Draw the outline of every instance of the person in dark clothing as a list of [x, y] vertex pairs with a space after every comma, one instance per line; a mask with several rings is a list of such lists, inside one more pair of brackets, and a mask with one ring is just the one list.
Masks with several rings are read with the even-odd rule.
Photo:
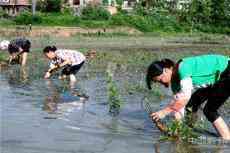
[[23, 66], [25, 66], [26, 65], [28, 53], [30, 52], [31, 44], [31, 43], [28, 39], [24, 38], [19, 38], [9, 41], [7, 40], [3, 40], [0, 44], [0, 49], [4, 50], [8, 49], [9, 55], [10, 53], [9, 60], [9, 64], [19, 64]]

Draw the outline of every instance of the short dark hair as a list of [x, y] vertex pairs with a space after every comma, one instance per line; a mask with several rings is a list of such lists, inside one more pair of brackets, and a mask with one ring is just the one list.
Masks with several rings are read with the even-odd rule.
[[168, 59], [163, 59], [160, 61], [155, 61], [151, 63], [147, 69], [146, 79], [146, 83], [149, 90], [151, 90], [152, 78], [159, 75], [163, 73], [163, 68], [167, 68], [174, 67], [175, 65], [175, 64], [172, 60]]
[[24, 42], [21, 48], [22, 48], [24, 52], [29, 52], [31, 47], [31, 42], [28, 40], [24, 40]]
[[20, 51], [20, 47], [23, 51], [21, 52], [28, 52], [30, 51], [31, 43], [28, 39], [22, 38], [19, 38], [12, 40], [10, 43], [8, 47], [8, 51], [10, 54], [19, 52]]
[[11, 54], [19, 52], [19, 47], [17, 45], [13, 44], [9, 44], [8, 48], [8, 52]]
[[46, 46], [43, 50], [43, 52], [44, 54], [49, 52], [52, 51], [50, 52], [55, 52], [57, 50], [56, 46]]

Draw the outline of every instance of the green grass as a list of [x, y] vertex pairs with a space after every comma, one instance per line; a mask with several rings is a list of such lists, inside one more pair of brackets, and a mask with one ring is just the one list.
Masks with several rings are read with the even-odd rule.
[[211, 25], [203, 25], [195, 26], [193, 30], [188, 24], [180, 23], [174, 16], [153, 14], [148, 16], [143, 16], [136, 14], [125, 14], [119, 13], [113, 16], [112, 16], [105, 20], [96, 20], [82, 19], [82, 17], [74, 16], [70, 14], [66, 13], [42, 13], [38, 12], [34, 17], [30, 12], [25, 12], [20, 15], [22, 16], [17, 16], [15, 19], [11, 18], [5, 19], [1, 19], [0, 24], [1, 26], [18, 25], [27, 25], [29, 24], [43, 26], [60, 26], [71, 27], [94, 28], [108, 28], [128, 26], [128, 27], [136, 29], [144, 33], [164, 33], [168, 34], [185, 33], [191, 33], [189, 32], [195, 33], [199, 32], [210, 33], [215, 33], [230, 34], [230, 27], [219, 27]]
[[12, 20], [6, 19], [0, 19], [0, 25], [4, 27], [9, 27], [7, 26], [11, 25], [13, 26], [17, 24]]
[[0, 61], [5, 61], [8, 57], [8, 55], [6, 51], [1, 51], [0, 49]]

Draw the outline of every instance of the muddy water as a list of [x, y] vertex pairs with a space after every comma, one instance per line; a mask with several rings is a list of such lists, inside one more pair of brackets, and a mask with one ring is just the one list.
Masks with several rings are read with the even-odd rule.
[[[114, 73], [114, 80], [120, 87], [122, 92], [120, 94], [122, 98], [123, 102], [119, 115], [113, 117], [109, 112], [106, 77], [105, 69], [101, 68], [95, 69], [96, 68], [85, 65], [78, 74], [78, 82], [71, 86], [68, 81], [63, 81], [59, 80], [55, 77], [49, 80], [44, 80], [39, 72], [43, 72], [44, 65], [34, 69], [33, 65], [24, 71], [20, 70], [18, 66], [13, 66], [0, 72], [0, 124], [1, 130], [0, 141], [1, 153], [94, 153], [98, 152], [115, 153], [126, 153], [130, 152], [135, 153], [146, 153], [159, 152], [164, 153], [175, 152], [186, 153], [191, 152], [195, 153], [212, 152], [228, 153], [230, 149], [229, 145], [221, 145], [212, 143], [200, 143], [191, 145], [168, 141], [160, 143], [159, 138], [161, 134], [151, 122], [141, 102], [144, 93], [132, 92], [126, 92], [125, 84], [128, 82], [132, 84], [139, 84], [144, 82], [144, 78], [138, 67], [131, 68], [123, 66], [124, 74], [122, 70], [116, 71], [121, 68], [106, 61], [103, 66], [107, 68], [110, 67]], [[156, 110], [160, 103], [156, 103], [152, 108]], [[152, 101], [159, 101], [159, 97], [154, 97]]]
[[[9, 70], [2, 71], [0, 77], [1, 109], [1, 152], [8, 153], [22, 153], [45, 152], [50, 153], [63, 152], [67, 153], [80, 152], [152, 152], [153, 146], [152, 141], [158, 137], [153, 138], [151, 125], [146, 114], [142, 109], [137, 97], [133, 96], [129, 98], [135, 99], [130, 103], [125, 103], [119, 116], [111, 116], [108, 112], [108, 107], [107, 103], [105, 73], [86, 74], [83, 69], [79, 74], [79, 81], [76, 85], [71, 87], [67, 82], [60, 81], [56, 79], [49, 80], [37, 79], [33, 80], [29, 75], [25, 80], [16, 67], [14, 67]], [[87, 79], [86, 75], [93, 75]], [[160, 134], [155, 131], [156, 135]]]

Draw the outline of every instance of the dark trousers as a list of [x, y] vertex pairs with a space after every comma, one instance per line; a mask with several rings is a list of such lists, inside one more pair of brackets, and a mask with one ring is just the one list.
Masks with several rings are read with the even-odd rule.
[[199, 89], [193, 93], [187, 105], [186, 104], [187, 111], [189, 111], [191, 110], [187, 108], [191, 108], [192, 112], [197, 112], [200, 107], [200, 105], [206, 101], [207, 101], [203, 110], [204, 114], [211, 123], [212, 121], [212, 123], [220, 116], [218, 112], [219, 107], [224, 104], [225, 100], [226, 102], [227, 100], [230, 95], [230, 62], [229, 60], [228, 66], [225, 71], [221, 73], [220, 78], [215, 84], [208, 87]]
[[74, 66], [68, 65], [62, 70], [62, 75], [65, 75], [76, 74], [80, 69], [83, 65], [84, 64], [84, 60], [83, 62], [77, 65], [72, 65]]

